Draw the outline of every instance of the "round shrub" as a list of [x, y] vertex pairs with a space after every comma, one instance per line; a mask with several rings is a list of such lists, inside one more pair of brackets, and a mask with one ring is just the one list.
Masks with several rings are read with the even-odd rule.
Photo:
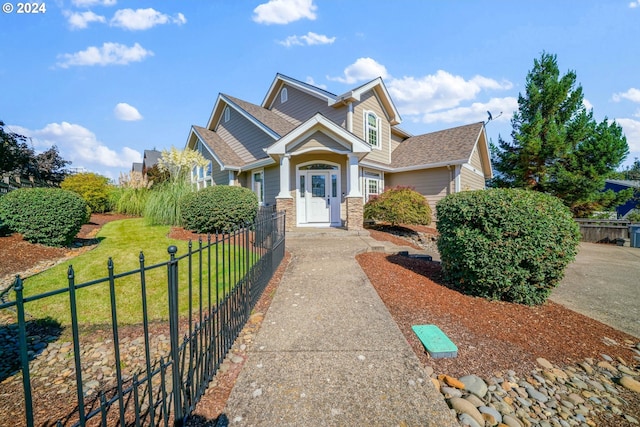
[[189, 230], [201, 233], [228, 232], [246, 224], [254, 221], [258, 207], [258, 200], [255, 194], [248, 188], [233, 186], [220, 185], [208, 187], [185, 196], [181, 203], [181, 213], [184, 227]]
[[579, 227], [572, 217], [570, 210], [556, 197], [533, 191], [513, 189], [491, 189], [452, 194], [441, 200], [436, 206], [439, 237], [437, 243], [446, 280], [460, 287], [465, 293], [488, 298], [531, 305], [542, 304], [562, 278], [566, 267], [574, 258], [580, 238]]
[[93, 213], [103, 213], [109, 211], [109, 198], [112, 187], [109, 182], [109, 178], [93, 173], [79, 173], [67, 176], [60, 185], [62, 189], [72, 191], [80, 195], [86, 202]]
[[0, 198], [0, 221], [7, 225], [12, 231], [23, 234], [24, 239], [32, 243], [38, 243], [50, 246], [64, 246], [72, 242], [82, 226], [88, 219], [88, 211], [86, 202], [77, 193], [57, 188], [26, 188], [13, 191]]
[[372, 197], [364, 206], [364, 220], [389, 222], [393, 226], [400, 224], [413, 225], [429, 225], [431, 222], [431, 209], [426, 199], [423, 195], [408, 187], [395, 187], [387, 189], [381, 194], [376, 197]]

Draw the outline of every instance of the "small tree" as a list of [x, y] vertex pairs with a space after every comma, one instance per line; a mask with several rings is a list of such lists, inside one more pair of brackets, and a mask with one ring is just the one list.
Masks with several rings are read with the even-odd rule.
[[400, 224], [413, 225], [429, 225], [431, 222], [431, 209], [425, 197], [411, 188], [398, 186], [393, 188], [388, 188], [380, 195], [369, 200], [364, 207], [364, 219], [368, 220], [389, 222], [393, 227]]
[[109, 182], [109, 178], [93, 173], [77, 173], [69, 176], [62, 181], [61, 188], [72, 191], [80, 195], [86, 202], [93, 213], [102, 213], [108, 211], [110, 206], [109, 200], [112, 187]]

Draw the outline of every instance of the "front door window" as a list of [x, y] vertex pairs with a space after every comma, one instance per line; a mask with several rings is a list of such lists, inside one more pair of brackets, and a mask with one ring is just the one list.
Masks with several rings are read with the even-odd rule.
[[339, 167], [335, 165], [323, 163], [313, 163], [302, 166], [298, 168], [297, 189], [297, 210], [298, 224], [321, 225], [340, 224], [340, 192]]

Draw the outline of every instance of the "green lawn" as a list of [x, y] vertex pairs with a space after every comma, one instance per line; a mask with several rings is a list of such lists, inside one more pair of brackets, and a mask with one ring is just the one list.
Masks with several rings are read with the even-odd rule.
[[[128, 219], [106, 223], [97, 236], [101, 241], [96, 248], [24, 281], [25, 298], [63, 288], [68, 289], [67, 273], [69, 265], [73, 265], [76, 285], [108, 277], [107, 261], [112, 257], [115, 276], [139, 268], [139, 253], [144, 252], [146, 267], [170, 260], [167, 249], [171, 244], [178, 247], [177, 257], [187, 253], [188, 242], [167, 238], [170, 226], [146, 226], [144, 219]], [[86, 325], [111, 323], [111, 306], [108, 280], [100, 283], [78, 289], [76, 293], [79, 323]], [[139, 273], [115, 279], [115, 289], [118, 324], [133, 324], [142, 322], [141, 282]], [[167, 267], [163, 266], [146, 272], [146, 288], [149, 320], [168, 319]], [[61, 294], [28, 302], [26, 308], [28, 313], [37, 318], [50, 317], [66, 325], [70, 324], [69, 291]], [[188, 313], [187, 261], [183, 260], [179, 266], [180, 283], [179, 296], [179, 306], [181, 314]], [[233, 261], [238, 249], [234, 246], [225, 245], [225, 263], [226, 277], [233, 276], [234, 262], [228, 263], [230, 253]], [[205, 305], [209, 301], [206, 251], [203, 263], [203, 301]], [[194, 279], [194, 307], [198, 307], [198, 259], [193, 257]], [[215, 277], [212, 278], [211, 301], [215, 303]], [[212, 276], [215, 272], [215, 251], [211, 250]], [[224, 280], [219, 274], [218, 282], [221, 290]], [[218, 256], [222, 258], [222, 249], [218, 248]], [[194, 251], [198, 246], [198, 242], [194, 242]]]

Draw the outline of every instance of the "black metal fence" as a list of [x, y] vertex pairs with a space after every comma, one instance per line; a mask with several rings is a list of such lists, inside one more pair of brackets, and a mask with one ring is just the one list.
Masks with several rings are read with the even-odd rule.
[[[115, 274], [113, 262], [109, 259], [106, 277], [83, 283], [75, 283], [75, 273], [71, 265], [68, 270], [68, 287], [38, 295], [26, 296], [24, 290], [30, 280], [17, 277], [14, 284], [15, 300], [0, 303], [0, 311], [13, 310], [16, 316], [17, 341], [16, 345], [19, 355], [19, 368], [15, 375], [22, 375], [22, 388], [24, 399], [24, 420], [14, 419], [16, 425], [82, 426], [89, 425], [109, 426], [118, 425], [181, 426], [202, 396], [249, 317], [251, 312], [284, 255], [285, 231], [285, 214], [263, 210], [252, 225], [226, 235], [210, 235], [194, 244], [189, 242], [187, 254], [179, 254], [175, 246], [168, 247], [169, 261], [153, 265], [146, 265], [144, 255], [140, 252], [138, 269]], [[34, 348], [28, 320], [30, 303], [62, 294], [68, 295], [72, 341], [66, 354], [74, 361], [68, 380], [73, 383], [68, 394], [62, 393], [57, 405], [65, 408], [64, 397], [72, 396], [65, 406], [72, 409], [52, 419], [35, 419], [34, 415], [43, 404], [39, 397], [34, 398], [33, 365], [44, 348]], [[112, 374], [110, 383], [87, 366], [82, 344], [88, 333], [78, 319], [78, 291], [100, 285], [109, 287], [111, 311], [111, 323], [105, 327], [107, 338], [103, 345], [111, 348], [103, 363]], [[137, 325], [138, 337], [124, 345], [120, 343], [123, 334], [118, 329], [131, 327], [119, 323], [117, 300], [119, 282], [134, 279], [140, 295], [142, 325]], [[148, 305], [155, 301], [150, 297], [147, 279], [153, 269], [166, 271], [167, 318], [155, 323], [148, 317]], [[145, 348], [137, 366], [122, 355], [136, 346]], [[48, 384], [46, 379], [38, 379], [38, 395], [57, 396], [40, 389]], [[158, 346], [156, 338], [166, 333], [171, 345]], [[99, 385], [94, 392], [88, 392], [87, 384], [92, 381]], [[188, 302], [179, 301], [178, 295], [185, 295], [186, 287], [188, 291]], [[50, 356], [44, 363], [56, 365], [57, 361], [49, 362]]]

